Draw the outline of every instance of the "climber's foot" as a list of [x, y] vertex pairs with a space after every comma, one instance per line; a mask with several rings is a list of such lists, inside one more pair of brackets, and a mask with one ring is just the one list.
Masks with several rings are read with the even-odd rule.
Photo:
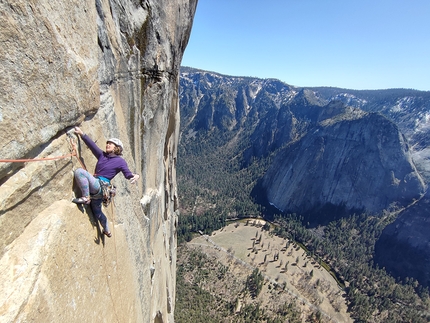
[[112, 236], [111, 232], [108, 232], [104, 230], [103, 231], [102, 230], [103, 234], [110, 238]]
[[89, 197], [79, 197], [81, 198], [76, 198], [72, 200], [73, 203], [80, 204], [86, 204], [86, 205], [90, 204], [91, 200]]

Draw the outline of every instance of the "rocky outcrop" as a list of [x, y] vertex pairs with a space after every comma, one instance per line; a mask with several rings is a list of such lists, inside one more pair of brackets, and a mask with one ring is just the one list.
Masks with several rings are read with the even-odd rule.
[[[80, 320], [88, 322], [173, 322], [175, 283], [177, 203], [175, 169], [179, 122], [178, 87], [180, 62], [189, 36], [197, 0], [150, 0], [142, 1], [124, 0], [70, 1], [3, 1], [0, 5], [0, 56], [2, 60], [0, 78], [0, 136], [2, 143], [0, 159], [29, 159], [69, 155], [73, 148], [67, 133], [73, 126], [78, 125], [103, 147], [107, 137], [120, 137], [125, 145], [125, 157], [131, 169], [141, 175], [140, 184], [132, 186], [119, 174], [114, 181], [119, 191], [112, 206], [105, 210], [111, 225], [113, 237], [105, 241], [88, 208], [77, 208], [70, 201], [74, 195], [73, 170], [81, 166], [76, 157], [37, 162], [0, 163], [0, 227], [1, 241], [0, 258], [0, 313], [1, 321], [74, 322]], [[80, 158], [91, 172], [96, 161], [85, 146], [74, 137]]]
[[[379, 212], [395, 205], [407, 205], [424, 193], [425, 185], [412, 162], [407, 144], [396, 126], [382, 115], [347, 108], [341, 103], [333, 102], [323, 109], [319, 119], [323, 119], [315, 130], [308, 133], [302, 138], [279, 152], [262, 180], [261, 187], [267, 201], [284, 212], [295, 212], [302, 213], [317, 210], [327, 204], [343, 206], [347, 209], [357, 209], [372, 213]], [[338, 112], [344, 110], [343, 114]]]

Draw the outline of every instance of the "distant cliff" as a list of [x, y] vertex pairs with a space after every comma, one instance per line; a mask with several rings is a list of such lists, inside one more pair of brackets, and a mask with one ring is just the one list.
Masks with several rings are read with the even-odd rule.
[[[420, 198], [426, 187], [411, 159], [407, 143], [395, 125], [380, 114], [346, 110], [345, 113], [321, 121], [318, 126], [299, 140], [279, 152], [262, 180], [261, 188], [268, 202], [284, 212], [296, 212], [302, 214], [310, 211], [317, 212], [326, 205], [335, 205], [376, 214], [393, 206], [405, 206]], [[331, 109], [329, 105], [322, 109]]]
[[[197, 0], [157, 0], [35, 1], [2, 1], [0, 5], [0, 61], [0, 119], [0, 159], [29, 159], [69, 155], [73, 149], [66, 133], [77, 124], [102, 147], [108, 137], [120, 137], [125, 146], [124, 156], [131, 170], [142, 175], [137, 187], [131, 185], [119, 174], [114, 181], [119, 193], [106, 211], [114, 236], [108, 240], [102, 236], [88, 208], [79, 208], [70, 202], [77, 188], [73, 184], [73, 171], [80, 165], [76, 156], [51, 161], [0, 163], [0, 232], [1, 238], [0, 261], [0, 316], [2, 322], [20, 321], [25, 322], [174, 322], [177, 203], [175, 166], [179, 124], [178, 86], [180, 61], [189, 37]], [[77, 141], [78, 152], [90, 172], [94, 169], [95, 159], [83, 143]]]

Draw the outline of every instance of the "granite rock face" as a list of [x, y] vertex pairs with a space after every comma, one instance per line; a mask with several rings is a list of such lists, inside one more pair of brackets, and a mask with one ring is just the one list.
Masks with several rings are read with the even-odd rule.
[[[268, 202], [284, 212], [295, 212], [302, 213], [317, 209], [326, 204], [341, 205], [348, 209], [358, 209], [373, 213], [379, 212], [395, 205], [405, 206], [421, 196], [425, 189], [425, 184], [413, 165], [405, 139], [394, 124], [380, 114], [366, 113], [360, 110], [351, 110], [326, 119], [322, 116], [323, 120], [315, 130], [308, 133], [302, 138], [279, 152], [262, 180], [262, 185]], [[325, 114], [338, 110], [343, 104], [334, 102], [324, 109]], [[339, 107], [329, 107], [337, 104]]]
[[177, 203], [175, 166], [179, 126], [178, 84], [180, 62], [189, 37], [197, 0], [169, 0], [145, 1], [123, 0], [71, 1], [19, 0], [0, 2], [0, 89], [0, 119], [0, 159], [29, 159], [69, 155], [75, 143], [80, 158], [91, 173], [96, 161], [85, 145], [74, 136], [67, 136], [73, 126], [78, 125], [102, 147], [109, 137], [120, 137], [125, 146], [124, 157], [132, 171], [141, 174], [140, 182], [133, 186], [119, 174], [114, 180], [118, 193], [113, 204], [103, 211], [108, 217], [113, 235], [112, 239], [104, 239], [88, 208], [79, 208], [69, 201], [80, 192], [73, 182], [73, 171], [81, 165], [76, 157], [37, 162], [0, 163], [0, 232], [1, 236], [0, 263], [0, 315], [2, 321], [69, 322], [85, 321], [90, 322], [174, 322]]

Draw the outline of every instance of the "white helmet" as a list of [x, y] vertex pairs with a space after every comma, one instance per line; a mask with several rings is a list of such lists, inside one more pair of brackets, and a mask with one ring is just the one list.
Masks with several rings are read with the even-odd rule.
[[119, 139], [115, 138], [109, 138], [111, 139], [107, 140], [107, 142], [111, 142], [115, 144], [116, 146], [121, 148], [121, 152], [123, 149], [123, 144]]

